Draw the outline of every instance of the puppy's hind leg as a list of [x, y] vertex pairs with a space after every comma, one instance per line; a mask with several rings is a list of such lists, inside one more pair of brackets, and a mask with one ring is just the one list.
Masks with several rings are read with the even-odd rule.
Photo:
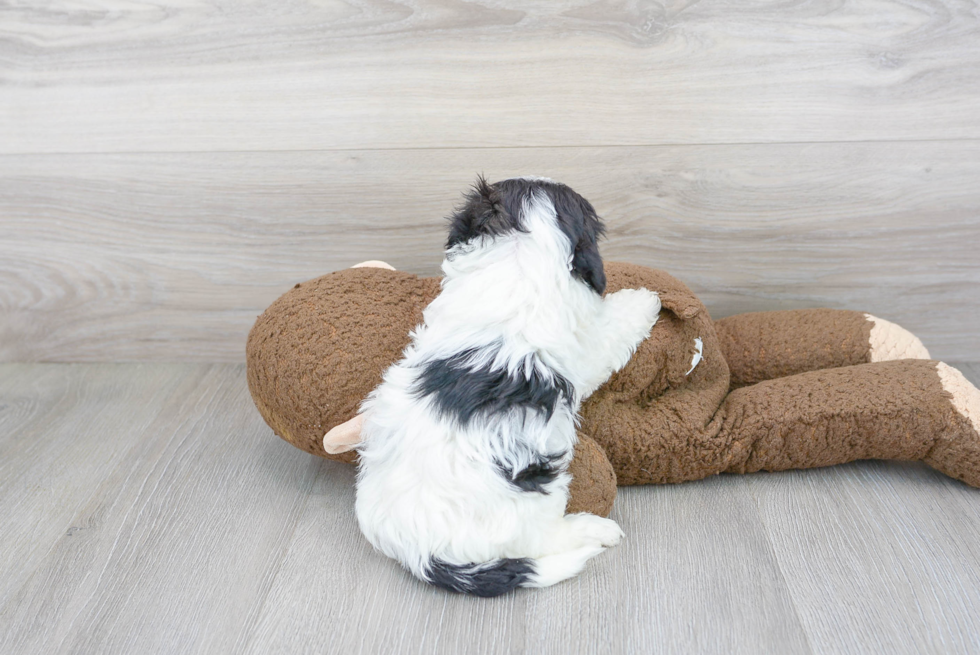
[[548, 554], [534, 558], [534, 572], [522, 586], [543, 587], [552, 585], [577, 575], [583, 570], [588, 560], [620, 542], [623, 532], [614, 521], [589, 514], [583, 513], [565, 516], [547, 531], [544, 546]]
[[615, 521], [587, 513], [568, 514], [562, 519], [573, 531], [575, 538], [587, 543], [596, 543], [604, 547], [611, 547], [619, 544], [624, 535], [623, 531]]
[[547, 587], [575, 576], [583, 570], [588, 560], [602, 552], [605, 548], [599, 545], [587, 545], [566, 552], [545, 556], [534, 560], [534, 567], [535, 571], [522, 586], [531, 587]]

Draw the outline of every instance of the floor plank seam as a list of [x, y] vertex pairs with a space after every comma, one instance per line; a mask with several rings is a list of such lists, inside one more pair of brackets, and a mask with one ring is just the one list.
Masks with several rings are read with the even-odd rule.
[[[130, 505], [122, 519], [112, 544], [108, 550], [97, 579], [91, 589], [91, 595], [71, 619], [69, 629], [65, 631], [65, 637], [54, 652], [65, 652], [65, 642], [70, 635], [77, 634], [74, 628], [80, 617], [85, 613], [93, 597], [97, 596], [118, 550], [120, 546], [120, 540], [130, 522], [130, 517], [136, 509], [139, 499], [143, 498], [148, 485], [156, 473], [163, 457], [169, 451], [172, 444], [186, 422], [183, 421], [175, 427], [161, 450], [152, 467], [147, 471], [138, 491], [133, 497], [134, 502]], [[204, 370], [199, 381], [189, 389], [185, 401], [180, 404], [180, 415], [185, 414], [184, 409], [187, 404], [195, 406], [203, 400], [195, 392], [203, 386], [204, 382], [215, 369], [215, 364], [204, 365]], [[148, 502], [153, 496], [152, 490], [140, 507], [131, 523], [138, 524]], [[212, 388], [205, 403], [210, 404], [221, 390], [220, 385], [208, 385]], [[161, 477], [173, 460], [171, 456], [154, 483], [154, 491], [159, 487]], [[107, 605], [108, 600], [104, 595], [90, 614], [96, 613]], [[177, 445], [176, 451], [191, 437], [191, 431], [187, 430]], [[166, 408], [165, 401], [160, 410]]]
[[[795, 616], [806, 643], [807, 648], [810, 655], [816, 655], [811, 638], [798, 607], [797, 601], [793, 590], [788, 581], [777, 551], [770, 534], [770, 528], [765, 520], [760, 501], [756, 492], [752, 479], [745, 481], [751, 495], [760, 524], [763, 530], [764, 537], [772, 559], [775, 563], [779, 575], [793, 608], [793, 615]], [[754, 476], [760, 473], [748, 474]]]
[[[64, 525], [64, 529], [59, 532], [62, 536], [52, 541], [21, 584], [10, 591], [0, 602], [0, 611], [6, 612], [8, 602], [12, 599], [17, 597], [30, 583], [49, 557], [57, 550], [63, 538], [76, 524], [80, 523], [81, 516], [88, 504], [93, 498], [97, 497], [106, 481], [125, 464], [127, 456], [138, 447], [135, 443], [126, 454], [120, 457], [119, 464], [102, 479], [92, 493], [78, 503], [76, 508]], [[85, 365], [76, 363], [64, 364], [44, 364], [4, 363], [4, 365], [47, 366], [66, 366], [74, 368]], [[158, 412], [147, 418], [143, 426], [144, 430], [155, 422], [164, 411], [164, 407], [162, 405]], [[93, 364], [98, 367], [104, 364]], [[91, 420], [97, 420], [97, 415]]]
[[236, 644], [236, 652], [251, 652], [251, 646], [256, 637], [256, 631], [263, 615], [271, 593], [282, 571], [292, 547], [303, 516], [308, 505], [313, 495], [312, 491], [323, 472], [322, 467], [318, 466], [316, 472], [302, 495], [302, 499], [295, 511], [295, 520], [287, 539], [283, 539], [283, 547], [274, 570], [269, 577], [268, 583], [262, 593], [261, 602], [257, 604], [254, 613], [248, 617], [247, 623], [243, 629], [249, 634], [243, 641]]

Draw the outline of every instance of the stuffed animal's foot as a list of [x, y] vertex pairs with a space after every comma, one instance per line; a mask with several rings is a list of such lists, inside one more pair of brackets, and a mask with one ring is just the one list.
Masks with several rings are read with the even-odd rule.
[[943, 363], [937, 363], [937, 370], [942, 387], [954, 410], [947, 426], [925, 458], [926, 463], [948, 475], [963, 481], [973, 486], [980, 487], [980, 392], [960, 371]]
[[866, 318], [872, 325], [869, 341], [870, 362], [889, 361], [903, 359], [930, 359], [929, 353], [919, 338], [907, 330], [898, 325], [865, 313]]
[[944, 390], [951, 394], [953, 404], [959, 414], [968, 420], [976, 432], [980, 435], [980, 391], [958, 370], [944, 363], [940, 362], [937, 367]]
[[900, 326], [868, 314], [851, 310], [807, 309], [742, 314], [722, 319], [715, 324], [722, 352], [729, 367], [732, 388], [736, 389], [765, 381], [813, 371], [898, 360], [929, 359], [929, 353], [917, 337]]

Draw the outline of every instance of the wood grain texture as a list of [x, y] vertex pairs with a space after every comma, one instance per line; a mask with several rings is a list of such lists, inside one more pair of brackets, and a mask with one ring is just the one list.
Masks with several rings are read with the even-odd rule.
[[582, 0], [555, 2], [424, 0], [387, 1], [373, 0], [224, 3], [213, 0], [147, 4], [122, 2], [18, 4], [5, 8], [0, 33], [0, 153], [262, 150], [740, 143], [980, 138], [980, 12], [975, 3], [950, 0], [797, 3]]
[[242, 362], [246, 335], [257, 314], [294, 283], [368, 259], [384, 259], [403, 270], [429, 275], [438, 273], [445, 217], [480, 170], [492, 179], [521, 174], [543, 174], [567, 182], [591, 200], [610, 225], [603, 256], [668, 270], [694, 288], [717, 319], [738, 312], [823, 306], [861, 310], [900, 323], [920, 336], [936, 358], [980, 359], [976, 325], [980, 324], [980, 261], [976, 256], [980, 233], [980, 141], [926, 143], [694, 146], [669, 147], [27, 156], [0, 158], [0, 361], [184, 360]]
[[[127, 407], [112, 407], [114, 420], [108, 430], [89, 430], [76, 424], [82, 441], [113, 435], [102, 449], [74, 450], [75, 475], [60, 473], [66, 483], [79, 487], [86, 479], [86, 464], [98, 465], [103, 477], [76, 491], [75, 502], [59, 512], [28, 496], [15, 513], [3, 512], [15, 528], [36, 523], [56, 532], [42, 544], [15, 532], [5, 535], [6, 543], [34, 550], [33, 563], [5, 582], [18, 590], [5, 596], [0, 611], [0, 652], [148, 653], [153, 652], [234, 652], [244, 626], [253, 621], [304, 504], [317, 467], [304, 453], [276, 445], [254, 414], [241, 367], [157, 367], [116, 367], [114, 380], [135, 396], [147, 398], [145, 406], [131, 397]], [[153, 395], [160, 374], [183, 378], [181, 392]], [[93, 414], [105, 414], [109, 409], [101, 397], [83, 390], [81, 406]], [[51, 467], [27, 461], [16, 452], [8, 466], [28, 468], [35, 475], [51, 476]], [[107, 380], [114, 372], [106, 367], [82, 367]], [[70, 437], [50, 434], [49, 441], [64, 448]], [[147, 423], [140, 414], [152, 410], [157, 418]], [[19, 570], [18, 564], [5, 562], [4, 571]]]
[[[622, 490], [613, 516], [629, 535], [622, 545], [593, 560], [584, 573], [566, 583], [541, 590], [523, 590], [491, 600], [446, 594], [416, 582], [393, 562], [373, 551], [365, 541], [351, 543], [350, 534], [360, 535], [353, 514], [353, 470], [332, 461], [325, 465], [330, 474], [321, 476], [294, 539], [249, 644], [249, 653], [315, 652], [329, 638], [330, 652], [507, 653], [676, 652], [723, 653], [808, 652], [805, 637], [761, 525], [757, 507], [740, 479], [725, 478], [698, 485]], [[328, 590], [361, 589], [357, 597], [337, 598]], [[348, 511], [336, 519], [324, 513], [336, 514], [337, 506]]]
[[799, 616], [815, 652], [974, 652], [980, 649], [980, 630], [974, 616], [980, 597], [980, 574], [976, 565], [980, 556], [980, 509], [976, 491], [922, 467], [874, 462], [831, 469], [814, 477], [803, 471], [751, 479], [768, 531]]
[[[926, 653], [973, 652], [980, 650], [980, 627], [974, 618], [980, 597], [980, 491], [920, 465], [890, 462], [860, 462], [819, 472], [799, 471], [751, 476], [748, 480], [761, 509], [765, 528], [811, 644], [816, 652], [911, 652]], [[980, 368], [975, 364], [954, 364], [976, 385], [980, 385]]]
[[[980, 492], [918, 465], [870, 461], [803, 472], [722, 476], [683, 485], [622, 488], [613, 515], [627, 533], [624, 543], [594, 559], [580, 577], [545, 590], [523, 590], [491, 600], [450, 595], [419, 583], [367, 545], [354, 521], [353, 467], [311, 457], [274, 437], [250, 404], [241, 365], [52, 365], [0, 364], [0, 426], [1, 480], [0, 653], [202, 653], [586, 653], [609, 652], [708, 653], [972, 652], [980, 648]], [[956, 364], [975, 384], [980, 382], [980, 364]], [[9, 479], [30, 476], [38, 489]]]
[[197, 374], [196, 370], [167, 365], [144, 369], [106, 365], [95, 367], [44, 366], [3, 366], [0, 402], [3, 430], [0, 434], [0, 516], [5, 517], [0, 523], [0, 606], [9, 602], [13, 591], [23, 584], [57, 541], [70, 538], [79, 524], [71, 522], [93, 489], [99, 486], [139, 442], [140, 435], [162, 411], [162, 402]]

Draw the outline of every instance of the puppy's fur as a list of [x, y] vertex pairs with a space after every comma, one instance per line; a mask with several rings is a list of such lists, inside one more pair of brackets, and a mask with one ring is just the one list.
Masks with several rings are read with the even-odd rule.
[[644, 289], [620, 291], [603, 299], [605, 277], [596, 242], [604, 229], [591, 204], [568, 187], [542, 178], [517, 178], [490, 185], [481, 178], [451, 220], [441, 293], [424, 311], [424, 324], [415, 330], [402, 360], [387, 370], [382, 383], [365, 401], [356, 506], [359, 524], [368, 541], [424, 581], [455, 591], [491, 597], [519, 586], [544, 587], [578, 574], [589, 558], [618, 543], [623, 534], [615, 522], [589, 514], [564, 515], [579, 403], [628, 361], [640, 341], [648, 336], [661, 308], [657, 295]]

